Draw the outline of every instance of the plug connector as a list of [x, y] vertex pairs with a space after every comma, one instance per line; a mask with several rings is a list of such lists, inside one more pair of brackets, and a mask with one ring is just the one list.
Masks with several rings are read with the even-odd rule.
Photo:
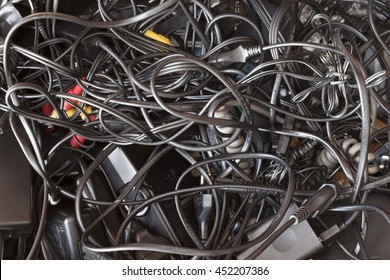
[[245, 46], [245, 47], [240, 45], [236, 48], [232, 50], [224, 52], [216, 53], [210, 55], [208, 63], [215, 65], [213, 66], [220, 69], [235, 63], [245, 63], [250, 58], [258, 56], [262, 53], [262, 48], [260, 45], [256, 46]]
[[84, 137], [80, 135], [77, 134], [70, 139], [70, 143], [71, 147], [75, 148], [76, 149], [80, 149], [84, 143], [85, 143], [87, 139]]
[[202, 241], [206, 241], [208, 237], [210, 219], [212, 212], [212, 195], [210, 194], [199, 194], [194, 197], [194, 201], [195, 213], [198, 223], [200, 236]]
[[171, 46], [173, 46], [173, 45], [169, 39], [163, 35], [157, 33], [150, 29], [149, 29], [143, 34], [147, 37], [157, 41], [164, 44]]
[[52, 206], [57, 205], [60, 201], [61, 195], [60, 191], [56, 186], [52, 186], [49, 191], [48, 198], [49, 201]]
[[300, 208], [295, 213], [290, 216], [290, 219], [294, 219], [294, 226], [305, 220], [309, 218], [314, 218], [318, 215], [323, 213], [331, 204], [337, 197], [339, 192], [338, 189], [338, 185], [329, 183], [321, 186], [319, 190], [312, 196], [303, 202]]
[[[77, 84], [75, 86], [70, 89], [69, 89], [67, 93], [77, 96], [81, 96], [83, 92], [83, 90], [81, 86]], [[64, 104], [63, 108], [67, 111], [73, 109], [74, 107], [71, 102], [65, 101]], [[70, 99], [70, 101], [76, 104], [78, 101], [74, 99]], [[83, 77], [82, 80], [85, 80], [85, 77]]]

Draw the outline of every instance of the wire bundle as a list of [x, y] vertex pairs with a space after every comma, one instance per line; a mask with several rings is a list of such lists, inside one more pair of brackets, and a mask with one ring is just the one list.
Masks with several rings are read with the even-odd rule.
[[[357, 217], [363, 217], [360, 225], [355, 228], [361, 238], [365, 238], [367, 211], [377, 211], [388, 218], [388, 213], [365, 203], [372, 193], [388, 194], [388, 123], [390, 87], [389, 70], [389, 6], [383, 1], [360, 3], [359, 9], [367, 9], [367, 16], [354, 15], [351, 10], [357, 6], [351, 1], [337, 1], [341, 5], [333, 5], [327, 1], [284, 1], [280, 4], [260, 1], [232, 1], [212, 7], [210, 1], [191, 0], [141, 1], [98, 1], [74, 16], [55, 1], [21, 1], [19, 8], [30, 10], [8, 33], [0, 47], [2, 77], [0, 109], [10, 113], [10, 123], [16, 137], [37, 176], [34, 190], [36, 197], [36, 230], [28, 258], [51, 258], [45, 243], [44, 226], [50, 202], [60, 206], [71, 201], [82, 233], [83, 248], [92, 252], [107, 253], [114, 258], [136, 258], [136, 252], [154, 251], [169, 259], [204, 258], [234, 258], [241, 252], [269, 238], [279, 225], [291, 202], [300, 203], [315, 193], [323, 183], [335, 182], [343, 188], [343, 196], [339, 200], [340, 206], [330, 209], [342, 214], [339, 232], [357, 224]], [[137, 213], [165, 201], [171, 201], [190, 242], [184, 245], [173, 229], [164, 244], [136, 241], [137, 229], [149, 227], [137, 218]], [[102, 163], [117, 147], [150, 147], [151, 151], [132, 179], [125, 184], [119, 193], [114, 191]], [[169, 165], [172, 152], [187, 163], [170, 190], [141, 199], [136, 197], [143, 188], [154, 190], [148, 183], [148, 172], [159, 162]], [[208, 219], [209, 229], [206, 240], [201, 240], [197, 223], [186, 216], [185, 205], [193, 205], [194, 198], [200, 194], [211, 194], [213, 217]], [[114, 196], [110, 202], [84, 195], [86, 188], [97, 189], [90, 180], [95, 173], [102, 174], [105, 188]], [[349, 138], [358, 139], [360, 146], [358, 161], [349, 157], [339, 143]], [[368, 257], [360, 237], [354, 251], [336, 241], [349, 258]], [[253, 240], [247, 240], [247, 233], [269, 217], [274, 217], [265, 232]], [[81, 218], [83, 209], [90, 207], [99, 213], [91, 224], [86, 225]], [[103, 243], [91, 237], [94, 230], [102, 224], [106, 238]], [[321, 153], [330, 156], [334, 162], [332, 170], [320, 163]], [[376, 165], [377, 174], [369, 174], [367, 167], [367, 154], [377, 156], [369, 162]], [[121, 223], [117, 228], [110, 226], [108, 221], [113, 212], [118, 215]], [[321, 217], [316, 217], [322, 232], [331, 226]], [[195, 183], [189, 186], [183, 183], [185, 177], [192, 177]], [[364, 23], [369, 27], [365, 30], [359, 27]], [[167, 228], [173, 228], [169, 221], [165, 221]]]

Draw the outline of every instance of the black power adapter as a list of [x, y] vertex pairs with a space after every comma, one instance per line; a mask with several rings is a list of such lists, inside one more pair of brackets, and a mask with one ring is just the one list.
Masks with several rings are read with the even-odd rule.
[[1, 117], [0, 144], [1, 149], [0, 160], [0, 231], [2, 231], [5, 238], [17, 238], [23, 235], [28, 235], [32, 229], [32, 173], [31, 168], [12, 132], [8, 124], [8, 114], [6, 113]]

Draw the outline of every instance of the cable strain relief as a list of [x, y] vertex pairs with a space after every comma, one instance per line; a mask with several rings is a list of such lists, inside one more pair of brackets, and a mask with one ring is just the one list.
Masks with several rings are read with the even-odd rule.
[[254, 46], [250, 46], [246, 47], [247, 53], [248, 53], [248, 57], [251, 58], [257, 56], [259, 56], [262, 52], [262, 47], [261, 45], [258, 45]]
[[294, 220], [293, 226], [294, 225], [296, 225], [300, 223], [297, 217], [293, 214], [293, 216], [292, 214], [289, 218], [289, 220]]
[[309, 217], [309, 213], [304, 207], [300, 207], [294, 214], [290, 216], [290, 219], [295, 219], [295, 221], [294, 225], [301, 223], [303, 221], [308, 219]]
[[49, 191], [48, 198], [49, 201], [52, 206], [57, 205], [60, 201], [60, 192], [57, 188], [53, 189], [55, 190]]
[[99, 37], [94, 37], [91, 41], [92, 45], [97, 46], [95, 47], [99, 47], [102, 45], [100, 44], [105, 44], [105, 40], [103, 38]]
[[57, 198], [57, 196], [52, 194], [48, 194], [48, 199], [50, 203], [50, 204], [54, 206], [58, 204], [60, 200], [58, 196]]

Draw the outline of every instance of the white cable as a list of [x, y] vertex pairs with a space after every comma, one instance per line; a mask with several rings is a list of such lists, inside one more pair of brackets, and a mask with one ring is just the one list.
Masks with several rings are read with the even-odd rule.
[[[361, 144], [356, 139], [352, 138], [344, 139], [340, 144], [343, 150], [347, 157], [354, 161], [355, 163], [359, 163], [360, 159], [360, 154]], [[317, 165], [323, 165], [327, 167], [328, 171], [331, 171], [338, 166], [338, 162], [333, 155], [328, 152], [328, 151], [324, 149], [317, 158]], [[379, 171], [379, 167], [375, 163], [375, 154], [369, 152], [367, 155], [367, 163], [368, 173], [371, 175], [375, 174]]]
[[[242, 152], [242, 149], [244, 145], [245, 141], [244, 137], [240, 134], [237, 139], [236, 139], [226, 147], [226, 152], [230, 154], [238, 153]], [[229, 120], [233, 120], [233, 117], [229, 109], [225, 106], [220, 106], [214, 113], [214, 117], [217, 118]], [[237, 161], [238, 163], [238, 167], [240, 167], [246, 174], [250, 174], [251, 173], [251, 169], [250, 164], [248, 161]], [[231, 135], [234, 133], [235, 129], [231, 127], [221, 126], [216, 126], [216, 129], [220, 132], [224, 134]], [[221, 137], [223, 141], [224, 141], [230, 138], [228, 137]]]

